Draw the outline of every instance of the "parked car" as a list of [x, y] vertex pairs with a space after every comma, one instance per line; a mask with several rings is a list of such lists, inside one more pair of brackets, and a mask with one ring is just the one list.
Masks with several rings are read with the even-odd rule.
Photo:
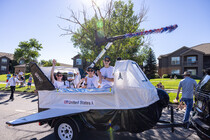
[[207, 69], [206, 74], [203, 78], [199, 83], [195, 93], [195, 104], [194, 111], [192, 115], [191, 120], [193, 126], [196, 130], [198, 135], [201, 139], [210, 139], [210, 70], [208, 70]]

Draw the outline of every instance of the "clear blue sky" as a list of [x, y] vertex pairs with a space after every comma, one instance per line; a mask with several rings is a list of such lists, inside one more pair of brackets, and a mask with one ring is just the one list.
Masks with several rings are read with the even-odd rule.
[[[58, 62], [72, 64], [71, 58], [77, 54], [79, 50], [74, 48], [69, 36], [60, 37], [60, 35], [65, 32], [58, 28], [58, 24], [64, 27], [68, 27], [69, 23], [58, 18], [58, 16], [68, 17], [70, 14], [68, 7], [77, 11], [82, 9], [82, 3], [86, 6], [88, 11], [90, 8], [90, 0], [15, 0], [0, 0], [0, 52], [14, 53], [15, 48], [17, 48], [20, 41], [27, 41], [31, 38], [35, 38], [43, 45], [43, 49], [40, 51], [41, 55], [38, 60], [44, 59], [47, 60], [55, 58]], [[150, 35], [151, 43], [156, 56], [157, 57], [162, 54], [170, 53], [183, 46], [191, 47], [197, 45], [204, 43], [210, 43], [210, 8], [209, 10], [210, 0], [145, 0], [145, 3], [148, 8], [147, 19], [139, 28], [150, 29], [158, 28], [174, 24], [178, 24], [179, 27], [173, 32], [169, 34], [165, 34], [167, 33]], [[140, 10], [143, 0], [133, 0], [134, 4], [134, 9], [136, 13]], [[91, 16], [91, 11], [88, 16]]]

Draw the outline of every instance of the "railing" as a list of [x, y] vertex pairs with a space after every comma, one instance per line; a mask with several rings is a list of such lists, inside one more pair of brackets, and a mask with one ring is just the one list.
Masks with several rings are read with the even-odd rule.
[[204, 62], [203, 65], [204, 65], [204, 69], [207, 68], [209, 68], [210, 66], [210, 62]]
[[198, 61], [191, 62], [185, 61], [184, 60], [184, 65], [187, 66], [197, 66], [198, 65]]

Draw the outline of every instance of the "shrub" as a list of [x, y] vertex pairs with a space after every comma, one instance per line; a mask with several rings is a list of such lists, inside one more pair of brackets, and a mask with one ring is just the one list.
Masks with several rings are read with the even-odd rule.
[[155, 77], [155, 79], [160, 78], [161, 78], [156, 72]]
[[168, 74], [164, 74], [163, 73], [162, 78], [169, 78], [170, 76]]
[[173, 79], [175, 75], [176, 75], [177, 79], [183, 79], [183, 76], [182, 75], [173, 74], [172, 73], [172, 77]]

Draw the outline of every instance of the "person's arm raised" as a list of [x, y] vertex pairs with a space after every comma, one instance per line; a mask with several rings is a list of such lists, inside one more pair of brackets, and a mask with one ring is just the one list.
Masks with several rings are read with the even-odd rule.
[[54, 58], [53, 61], [53, 65], [51, 71], [51, 80], [53, 84], [55, 80], [54, 75], [54, 68], [56, 64], [56, 62]]

